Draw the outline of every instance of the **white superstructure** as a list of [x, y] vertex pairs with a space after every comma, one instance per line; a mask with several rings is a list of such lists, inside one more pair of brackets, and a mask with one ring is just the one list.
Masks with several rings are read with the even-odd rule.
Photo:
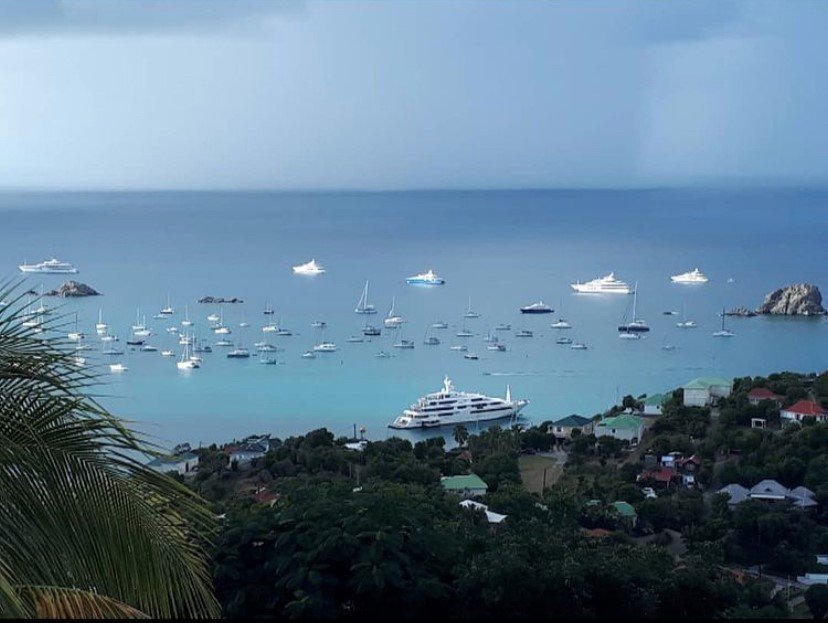
[[389, 428], [402, 429], [433, 427], [473, 422], [483, 422], [514, 417], [529, 402], [525, 400], [512, 400], [510, 389], [507, 385], [505, 398], [491, 397], [477, 393], [471, 393], [455, 390], [449, 377], [445, 377], [442, 390], [437, 392], [427, 394], [407, 409], [390, 424]]
[[695, 268], [691, 271], [676, 275], [671, 276], [671, 281], [675, 283], [695, 284], [708, 282], [708, 278], [697, 268]]
[[413, 285], [441, 285], [445, 284], [445, 280], [437, 275], [431, 268], [427, 272], [415, 275], [407, 278], [406, 283]]
[[308, 262], [304, 264], [293, 266], [293, 272], [297, 274], [310, 275], [315, 275], [324, 273], [325, 269], [314, 260], [316, 259], [313, 259]]
[[74, 274], [79, 272], [71, 263], [59, 261], [56, 257], [51, 259], [37, 264], [30, 265], [26, 263], [19, 265], [19, 270], [25, 273], [65, 274]]
[[592, 293], [599, 294], [603, 293], [614, 294], [631, 294], [631, 287], [626, 283], [620, 280], [616, 279], [613, 272], [605, 276], [584, 283], [578, 282], [571, 284], [572, 289], [576, 292], [581, 293]]

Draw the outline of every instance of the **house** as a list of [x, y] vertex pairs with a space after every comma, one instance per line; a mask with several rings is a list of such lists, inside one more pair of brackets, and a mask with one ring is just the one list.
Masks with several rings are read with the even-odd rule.
[[663, 467], [653, 470], [644, 470], [637, 478], [637, 482], [645, 481], [663, 484], [669, 488], [670, 485], [673, 480], [680, 477], [674, 470], [668, 467]]
[[157, 457], [148, 463], [147, 466], [161, 473], [176, 472], [182, 476], [193, 475], [199, 463], [199, 456], [192, 452], [189, 444], [179, 444], [173, 450], [169, 456]]
[[458, 503], [464, 508], [484, 511], [489, 524], [498, 524], [503, 522], [508, 516], [497, 513], [488, 510], [488, 506], [487, 505], [471, 500], [467, 499]]
[[776, 402], [780, 402], [782, 398], [767, 388], [758, 387], [753, 389], [747, 394], [747, 398], [750, 404], [755, 406], [764, 400], [771, 400]]
[[224, 451], [228, 456], [230, 463], [236, 462], [240, 467], [251, 463], [254, 459], [258, 459], [264, 457], [270, 449], [271, 444], [269, 436], [265, 435], [260, 437], [249, 437], [239, 444], [230, 445], [225, 447]]
[[823, 422], [828, 419], [828, 415], [821, 405], [815, 402], [807, 400], [800, 400], [792, 405], [780, 410], [780, 418], [789, 422], [802, 422], [803, 418], [808, 417], [812, 417], [818, 422]]
[[637, 444], [642, 438], [645, 427], [645, 421], [643, 418], [629, 414], [622, 414], [617, 416], [607, 417], [595, 424], [594, 433], [596, 437], [611, 436], [617, 439], [629, 441], [631, 445]]
[[472, 474], [453, 476], [447, 476], [441, 477], [441, 484], [444, 490], [451, 493], [459, 494], [465, 498], [482, 496], [487, 492], [488, 488], [487, 484], [478, 475]]
[[610, 531], [603, 528], [594, 528], [590, 529], [582, 528], [582, 532], [587, 538], [600, 539], [604, 538], [611, 534]]
[[654, 395], [646, 397], [643, 401], [642, 415], [647, 416], [657, 416], [662, 414], [662, 409], [669, 397], [664, 394], [654, 394]]
[[715, 404], [718, 398], [730, 396], [732, 389], [732, 381], [715, 377], [705, 377], [695, 379], [683, 386], [683, 406], [696, 406], [700, 407]]
[[613, 507], [620, 517], [623, 522], [627, 523], [634, 528], [637, 523], [637, 514], [633, 506], [627, 502], [623, 501], [615, 501], [609, 506]]
[[731, 484], [720, 489], [718, 493], [727, 493], [730, 497], [728, 505], [736, 505], [748, 500], [756, 500], [774, 503], [781, 502], [789, 502], [794, 508], [801, 509], [813, 508], [818, 504], [814, 499], [814, 493], [803, 485], [790, 490], [774, 480], [766, 479], [756, 484], [749, 490], [737, 484]]
[[552, 423], [549, 427], [549, 431], [558, 439], [571, 439], [573, 430], [579, 430], [581, 434], [587, 435], [593, 433], [593, 422], [591, 419], [575, 414], [566, 417]]
[[803, 576], [798, 576], [797, 581], [802, 584], [811, 585], [817, 584], [828, 585], [828, 574], [807, 573]]
[[737, 505], [749, 499], [750, 495], [750, 491], [744, 487], [738, 484], [730, 484], [718, 490], [717, 493], [723, 493], [729, 496], [728, 505], [733, 506]]

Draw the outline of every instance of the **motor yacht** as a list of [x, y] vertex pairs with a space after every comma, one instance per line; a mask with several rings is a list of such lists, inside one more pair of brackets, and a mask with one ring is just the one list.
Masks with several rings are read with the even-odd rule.
[[567, 321], [561, 318], [556, 322], [551, 324], [550, 327], [554, 329], [558, 329], [562, 330], [567, 329], [572, 329], [571, 324]]
[[525, 338], [529, 338], [533, 337], [533, 331], [524, 329], [523, 329], [521, 330], [520, 330], [515, 333], [515, 337]]
[[613, 272], [605, 276], [584, 283], [578, 282], [571, 284], [571, 288], [577, 293], [600, 294], [630, 294], [631, 290], [628, 284], [620, 280], [616, 279]]
[[697, 268], [695, 268], [691, 271], [671, 276], [670, 278], [673, 283], [692, 284], [697, 284], [708, 283], [708, 278]]
[[312, 347], [314, 352], [334, 352], [339, 349], [337, 347], [334, 343], [328, 342], [323, 342]]
[[426, 428], [477, 422], [485, 422], [515, 417], [529, 401], [521, 399], [512, 400], [510, 387], [507, 385], [505, 398], [490, 397], [484, 394], [459, 391], [454, 388], [450, 379], [445, 377], [441, 391], [427, 394], [409, 407], [389, 425], [390, 428], [399, 429]]
[[410, 285], [423, 285], [432, 286], [445, 284], [445, 280], [435, 274], [433, 270], [429, 269], [427, 272], [415, 275], [407, 278], [406, 283]]
[[35, 264], [30, 265], [25, 262], [19, 266], [19, 271], [26, 273], [59, 274], [75, 274], [79, 272], [73, 265], [67, 262], [63, 262], [55, 258]]
[[245, 348], [239, 347], [227, 353], [227, 358], [249, 358], [251, 353]]
[[308, 275], [318, 275], [326, 272], [324, 268], [315, 261], [315, 258], [306, 263], [298, 265], [292, 267], [295, 274]]
[[521, 307], [520, 312], [524, 314], [545, 314], [552, 313], [554, 310], [549, 306], [545, 304], [541, 301], [534, 303]]

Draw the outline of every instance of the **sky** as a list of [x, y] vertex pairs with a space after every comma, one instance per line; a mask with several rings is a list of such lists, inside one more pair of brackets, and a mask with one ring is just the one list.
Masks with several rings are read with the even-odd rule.
[[821, 0], [577, 0], [573, 1], [469, 0], [9, 0], [0, 4], [0, 188], [75, 189], [361, 189], [518, 188], [824, 184], [828, 178], [828, 125], [825, 121], [828, 66], [828, 3]]

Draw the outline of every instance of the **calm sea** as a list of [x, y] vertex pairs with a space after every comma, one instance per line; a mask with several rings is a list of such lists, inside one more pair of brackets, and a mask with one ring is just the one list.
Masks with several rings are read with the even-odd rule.
[[[721, 307], [758, 306], [768, 291], [788, 283], [808, 282], [827, 287], [828, 192], [819, 190], [654, 190], [650, 191], [558, 191], [354, 193], [140, 193], [0, 194], [1, 223], [0, 274], [17, 277], [16, 265], [55, 256], [80, 268], [77, 278], [104, 293], [102, 297], [50, 302], [78, 312], [79, 324], [100, 351], [94, 328], [99, 308], [127, 351], [124, 356], [107, 358], [89, 351], [90, 360], [125, 362], [129, 371], [106, 378], [104, 403], [162, 444], [218, 442], [262, 431], [284, 436], [324, 426], [338, 434], [350, 435], [353, 424], [366, 427], [368, 438], [386, 438], [388, 422], [419, 396], [439, 388], [446, 374], [461, 388], [503, 395], [509, 383], [513, 396], [531, 400], [524, 413], [532, 422], [577, 413], [591, 416], [625, 394], [655, 393], [673, 388], [697, 376], [763, 374], [778, 370], [819, 371], [828, 363], [828, 319], [728, 318], [734, 339], [715, 339]], [[271, 355], [284, 363], [265, 367], [254, 354], [249, 360], [230, 360], [216, 347], [199, 371], [179, 373], [172, 358], [129, 350], [124, 343], [139, 309], [156, 333], [149, 343], [181, 353], [176, 339], [164, 327], [181, 321], [186, 303], [197, 335], [215, 342], [205, 317], [220, 307], [195, 302], [202, 295], [241, 297], [245, 304], [224, 306], [224, 318], [234, 331], [229, 338], [252, 350], [268, 317], [261, 314], [267, 300], [293, 336], [267, 338], [285, 350]], [[574, 295], [567, 284], [612, 272], [639, 288], [638, 313], [653, 329], [642, 341], [619, 340], [616, 329], [633, 297]], [[396, 310], [408, 320], [399, 333], [417, 344], [413, 350], [394, 350], [389, 334], [363, 343], [346, 343], [348, 336], [359, 334], [366, 317], [353, 313], [366, 279], [370, 279], [370, 300], [381, 312], [370, 319], [378, 325], [396, 296]], [[448, 283], [437, 288], [407, 287], [404, 278], [433, 267]], [[711, 280], [703, 286], [672, 285], [668, 276], [699, 266]], [[498, 333], [508, 352], [488, 352], [483, 338], [496, 324], [509, 322], [514, 331]], [[293, 275], [290, 267], [315, 257], [328, 271], [314, 279]], [[556, 309], [553, 315], [522, 317], [517, 308], [540, 299]], [[340, 350], [308, 361], [300, 355], [322, 339], [335, 342]], [[436, 320], [448, 321], [450, 329], [432, 332], [444, 342], [439, 347], [422, 344], [428, 327]], [[684, 311], [700, 328], [681, 331], [665, 310]], [[475, 338], [457, 338], [469, 302], [482, 317], [465, 322]], [[58, 286], [65, 278], [51, 275], [30, 279], [31, 288]], [[554, 343], [562, 333], [589, 345], [581, 352]], [[169, 295], [176, 314], [171, 321], [154, 320]], [[448, 346], [463, 342], [480, 360], [469, 361]], [[562, 315], [574, 329], [560, 333], [548, 325]], [[513, 337], [521, 327], [535, 331], [533, 339]], [[380, 349], [394, 353], [391, 359], [375, 358]], [[327, 322], [327, 329], [312, 329], [315, 319]]]

